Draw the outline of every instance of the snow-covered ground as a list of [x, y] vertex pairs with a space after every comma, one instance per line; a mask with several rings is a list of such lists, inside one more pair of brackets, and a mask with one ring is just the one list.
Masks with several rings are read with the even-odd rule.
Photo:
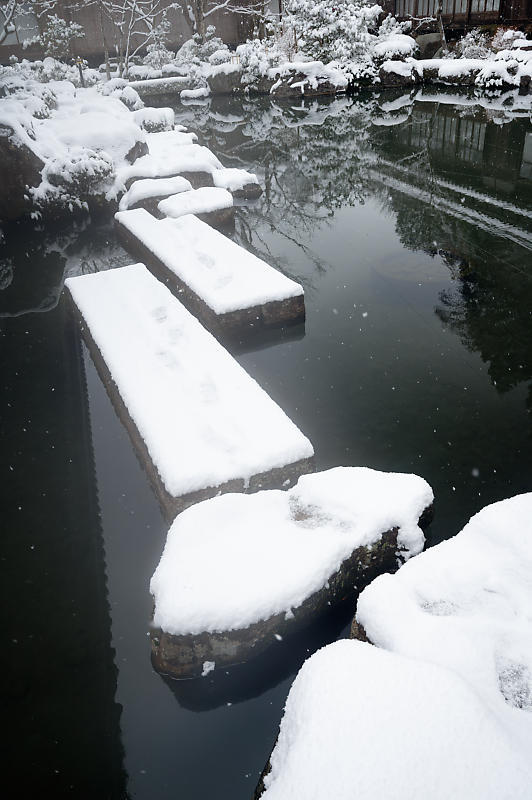
[[102, 356], [120, 395], [148, 451], [167, 493], [174, 498], [238, 479], [248, 482], [252, 476], [311, 457], [314, 453], [310, 442], [276, 404], [163, 285], [152, 276], [142, 264], [69, 279], [66, 284]]
[[306, 475], [289, 491], [263, 491], [253, 495], [231, 494], [205, 501], [186, 511], [177, 518], [170, 529], [164, 551], [149, 587], [155, 599], [154, 626], [174, 635], [242, 629], [281, 613], [291, 615], [310, 597], [325, 586], [351, 554], [360, 547], [368, 548], [377, 543], [386, 532], [398, 527], [398, 555], [405, 559], [421, 551], [425, 539], [418, 523], [421, 514], [434, 500], [429, 484], [415, 475], [384, 473], [364, 468], [339, 467], [322, 473]]
[[[172, 273], [198, 296], [218, 315], [302, 296], [302, 287], [193, 215], [189, 215], [174, 219], [157, 220], [144, 209], [116, 213], [116, 220], [144, 245]], [[163, 209], [184, 195], [177, 196], [160, 204]]]
[[532, 550], [532, 493], [490, 505], [474, 516], [460, 534], [408, 561], [395, 575], [380, 575], [359, 596], [356, 618], [372, 644], [355, 641], [340, 641], [319, 651], [304, 664], [290, 691], [263, 796], [270, 800], [296, 795], [308, 798], [358, 798], [362, 800], [466, 798], [470, 800], [495, 800], [531, 797], [532, 783]]

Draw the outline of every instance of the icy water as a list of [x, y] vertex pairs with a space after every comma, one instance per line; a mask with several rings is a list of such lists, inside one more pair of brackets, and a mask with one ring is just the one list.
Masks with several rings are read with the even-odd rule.
[[[305, 285], [307, 325], [251, 347], [244, 342], [237, 357], [313, 440], [319, 469], [342, 464], [419, 473], [433, 485], [437, 513], [428, 534], [430, 544], [455, 534], [483, 505], [532, 488], [530, 453], [532, 426], [532, 127], [529, 116], [509, 113], [499, 100], [484, 108], [445, 95], [419, 98], [386, 94], [305, 105], [222, 101], [179, 108], [179, 117], [227, 164], [256, 171], [266, 191], [257, 203], [238, 209], [235, 239]], [[345, 634], [352, 609], [343, 609], [290, 642], [276, 643], [260, 661], [192, 682], [166, 682], [151, 669], [147, 632], [151, 611], [148, 582], [162, 550], [166, 527], [145, 475], [59, 297], [64, 276], [130, 262], [106, 221], [60, 232], [15, 229], [0, 248], [0, 320], [2, 367], [3, 652], [6, 660], [4, 728], [8, 738], [3, 776], [9, 797], [138, 798], [149, 800], [249, 799], [275, 739], [286, 695], [301, 661], [318, 646]]]

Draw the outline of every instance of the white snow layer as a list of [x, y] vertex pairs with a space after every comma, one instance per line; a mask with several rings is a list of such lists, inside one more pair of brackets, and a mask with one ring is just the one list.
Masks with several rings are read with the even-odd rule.
[[167, 196], [192, 190], [192, 186], [190, 182], [181, 176], [176, 177], [153, 179], [141, 179], [134, 182], [126, 193], [122, 196], [119, 206], [121, 212], [148, 199]]
[[474, 689], [455, 672], [424, 660], [411, 659], [355, 640], [341, 640], [321, 649], [305, 662], [292, 685], [286, 704], [277, 743], [271, 757], [271, 772], [266, 776], [263, 800], [331, 800], [509, 800], [530, 800], [532, 777], [530, 754], [519, 753], [511, 729], [501, 724]]
[[162, 284], [141, 264], [68, 279], [66, 284], [86, 323], [169, 494], [175, 497], [238, 478], [248, 480], [251, 476], [313, 456], [313, 449], [309, 441], [279, 407]]
[[384, 473], [365, 468], [339, 467], [322, 473], [304, 475], [290, 491], [270, 490], [251, 495], [227, 494], [198, 504], [179, 515], [170, 529], [163, 554], [151, 581], [150, 590], [155, 599], [154, 625], [174, 635], [241, 629], [279, 613], [291, 611], [324, 586], [356, 548], [375, 544], [387, 530], [399, 527], [398, 546], [404, 558], [417, 553], [423, 548], [424, 536], [417, 523], [422, 511], [433, 502], [432, 490], [422, 478], [408, 474]]
[[158, 210], [168, 217], [177, 218], [189, 214], [200, 214], [213, 212], [233, 207], [233, 198], [230, 192], [225, 189], [213, 187], [201, 187], [201, 188], [174, 195], [163, 200], [158, 203]]
[[213, 181], [216, 187], [224, 188], [230, 191], [235, 191], [242, 190], [246, 185], [253, 184], [258, 184], [257, 176], [242, 169], [234, 168], [224, 168], [216, 170], [212, 173]]
[[183, 282], [190, 287], [217, 315], [302, 295], [302, 287], [197, 218], [189, 215], [176, 219], [157, 220], [143, 208], [116, 213], [115, 218], [135, 236]]
[[[360, 596], [356, 616], [373, 643], [407, 657], [436, 664], [458, 675], [483, 702], [487, 710], [511, 739], [513, 748], [526, 754], [532, 769], [532, 543], [532, 493], [518, 496], [486, 507], [472, 518], [461, 533], [431, 549], [401, 569], [395, 576], [384, 575], [376, 579]], [[527, 798], [532, 796], [532, 782], [529, 782]]]

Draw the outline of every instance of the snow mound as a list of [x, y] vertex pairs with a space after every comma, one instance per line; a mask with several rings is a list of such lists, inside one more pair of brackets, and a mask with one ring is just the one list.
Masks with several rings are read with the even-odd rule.
[[[418, 660], [382, 650], [362, 642], [342, 640], [323, 648], [306, 661], [294, 681], [287, 700], [277, 743], [271, 758], [271, 771], [265, 778], [264, 800], [285, 800], [292, 796], [308, 800], [420, 800], [448, 800], [454, 798], [473, 800], [512, 800], [529, 798], [532, 784], [531, 749], [524, 753], [518, 751], [511, 732], [486, 706], [473, 688], [456, 673], [424, 660]], [[413, 559], [402, 571], [419, 559]]]
[[68, 279], [66, 284], [107, 366], [119, 393], [147, 449], [153, 463], [168, 494], [175, 498], [236, 479], [248, 480], [254, 475], [311, 457], [314, 452], [309, 441], [279, 407], [163, 285], [141, 264]]
[[474, 516], [458, 536], [431, 549], [401, 569], [395, 576], [385, 575], [378, 578], [359, 596], [356, 618], [374, 644], [412, 658], [437, 664], [458, 674], [478, 695], [503, 727], [511, 731], [515, 747], [521, 746], [529, 757], [532, 750], [532, 714], [522, 712], [532, 707], [532, 492], [490, 505]]
[[304, 475], [293, 489], [285, 492], [279, 490], [263, 491], [253, 495], [229, 494], [202, 502], [181, 514], [171, 526], [161, 560], [151, 580], [150, 590], [155, 600], [154, 625], [173, 635], [242, 629], [283, 612], [289, 613], [322, 588], [354, 550], [375, 544], [387, 530], [398, 527], [398, 544], [405, 558], [418, 552], [423, 548], [424, 536], [417, 523], [421, 514], [433, 501], [432, 491], [424, 480], [414, 475], [377, 472], [369, 469], [340, 467], [318, 474]]
[[203, 187], [198, 189], [176, 194], [161, 201], [158, 205], [158, 210], [167, 217], [176, 218], [189, 214], [201, 214], [214, 212], [233, 207], [233, 198], [230, 192], [223, 188]]

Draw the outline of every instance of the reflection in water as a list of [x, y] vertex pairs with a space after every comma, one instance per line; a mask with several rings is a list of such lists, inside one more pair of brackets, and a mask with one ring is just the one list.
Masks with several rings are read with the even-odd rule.
[[[95, 481], [91, 433], [80, 339], [63, 302], [52, 311], [0, 320], [3, 392], [1, 410], [3, 517], [3, 652], [5, 667], [3, 686], [6, 738], [2, 776], [6, 797], [36, 797], [125, 798], [126, 777], [122, 765], [123, 753], [120, 735], [120, 708], [115, 701], [117, 674], [110, 637], [110, 612], [107, 600], [104, 553]], [[50, 296], [45, 278], [28, 287], [27, 301], [21, 301], [22, 291], [11, 295], [13, 312], [33, 303], [43, 311], [37, 292]], [[56, 280], [59, 271], [51, 255], [41, 267]], [[27, 266], [25, 255], [15, 266], [20, 271]], [[30, 264], [30, 277], [36, 276], [35, 264]]]
[[296, 106], [271, 103], [236, 106], [237, 112], [224, 112], [215, 98], [211, 110], [205, 108], [189, 120], [191, 112], [180, 113], [226, 161], [251, 168], [263, 164], [264, 198], [253, 206], [241, 209], [237, 219], [237, 240], [308, 286], [308, 277], [295, 274], [289, 261], [278, 258], [261, 232], [266, 228], [296, 245], [313, 265], [317, 274], [327, 269], [327, 261], [309, 248], [304, 239], [326, 224], [336, 210], [377, 196], [384, 209], [395, 214], [397, 232], [404, 247], [442, 257], [454, 278], [453, 288], [443, 291], [435, 313], [460, 334], [466, 346], [479, 352], [489, 367], [489, 375], [500, 392], [532, 379], [532, 353], [527, 345], [532, 331], [530, 314], [532, 287], [532, 127], [529, 110], [511, 115], [503, 98], [483, 99], [423, 91], [393, 96], [388, 91], [381, 100], [374, 94], [356, 100], [345, 98]]
[[[305, 285], [307, 324], [270, 338], [229, 344], [236, 357], [313, 440], [319, 469], [348, 463], [422, 474], [436, 491], [435, 519], [428, 534], [432, 543], [455, 533], [483, 505], [532, 487], [528, 446], [523, 444], [523, 428], [530, 428], [531, 366], [532, 130], [528, 115], [508, 114], [503, 97], [491, 102], [422, 93], [386, 93], [307, 104], [213, 99], [209, 106], [178, 108], [179, 121], [190, 125], [227, 165], [257, 171], [265, 192], [255, 203], [238, 206], [236, 239]], [[122, 265], [131, 260], [116, 242], [111, 224], [100, 222], [53, 234], [14, 227], [0, 247], [0, 326], [5, 388], [3, 406], [6, 588], [10, 675], [7, 687], [12, 736], [10, 755], [16, 773], [60, 796], [73, 784], [73, 796], [163, 799], [248, 798], [271, 750], [290, 683], [302, 660], [317, 647], [345, 633], [349, 609], [342, 610], [297, 637], [276, 646], [255, 663], [213, 673], [198, 682], [167, 683], [151, 670], [147, 632], [152, 608], [147, 586], [162, 549], [167, 530], [146, 478], [88, 357], [83, 371], [78, 344], [58, 299], [64, 276]]]

